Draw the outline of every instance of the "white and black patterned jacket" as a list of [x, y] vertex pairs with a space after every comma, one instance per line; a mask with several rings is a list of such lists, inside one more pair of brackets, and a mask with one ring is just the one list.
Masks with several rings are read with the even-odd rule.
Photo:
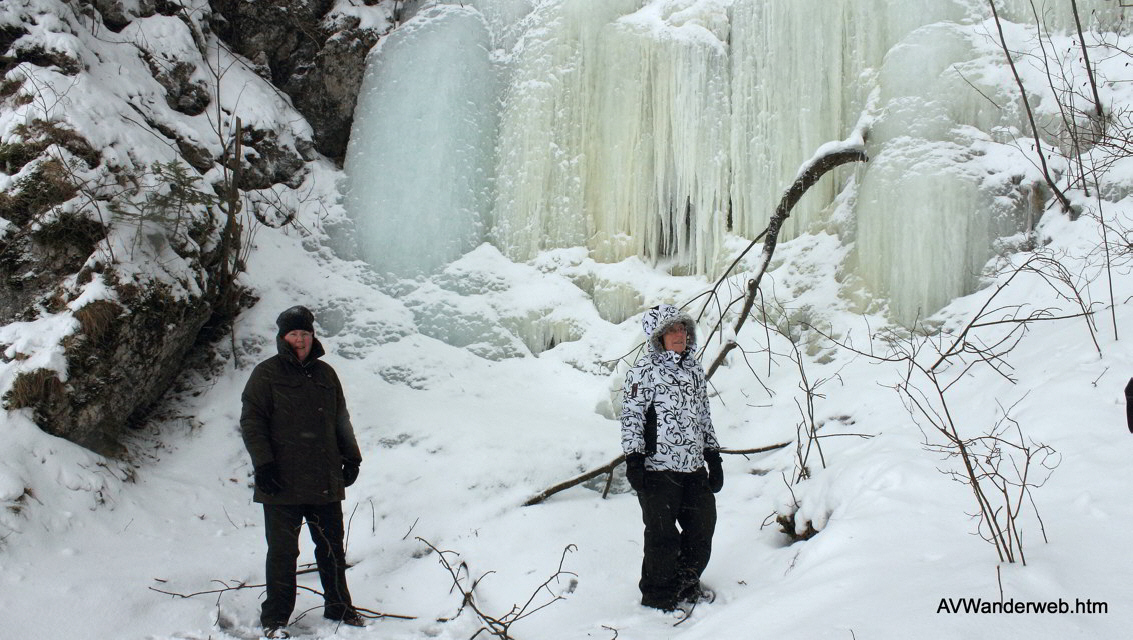
[[[704, 450], [719, 449], [711, 419], [707, 394], [707, 384], [703, 368], [693, 355], [695, 348], [695, 325], [690, 316], [671, 305], [662, 304], [645, 312], [642, 323], [647, 338], [647, 349], [627, 375], [624, 383], [621, 416], [622, 446], [625, 453], [642, 453], [646, 455], [645, 469], [693, 472], [704, 466]], [[675, 323], [684, 323], [688, 331], [687, 348], [681, 355], [664, 349], [661, 336]]]

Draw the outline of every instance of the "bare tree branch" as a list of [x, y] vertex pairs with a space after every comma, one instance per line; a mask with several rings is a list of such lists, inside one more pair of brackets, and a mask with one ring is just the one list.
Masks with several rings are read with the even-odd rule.
[[602, 466], [585, 472], [565, 481], [552, 486], [540, 492], [525, 502], [522, 506], [530, 506], [541, 503], [550, 496], [599, 476], [604, 473], [612, 473], [615, 468], [624, 462], [625, 454], [619, 456]]
[[[267, 584], [251, 584], [241, 581], [233, 581], [213, 580], [212, 582], [222, 585], [219, 588], [195, 592], [186, 594], [148, 587], [152, 591], [174, 597], [185, 599], [206, 595], [218, 594], [218, 604], [220, 596], [227, 592], [245, 589], [254, 589], [265, 588]], [[383, 613], [355, 605], [354, 607], [363, 617], [375, 619], [389, 618], [407, 620], [416, 620], [416, 616]], [[316, 589], [302, 585], [297, 585], [297, 589], [305, 590], [321, 598], [324, 594]]]
[[1050, 174], [1042, 148], [1039, 130], [1035, 122], [1033, 112], [1029, 104], [1025, 88], [1016, 68], [1012, 55], [1007, 46], [999, 16], [993, 0], [988, 0], [999, 34], [1001, 46], [1004, 52], [1017, 84], [1025, 111], [1027, 115], [1044, 179], [1055, 194], [1062, 206], [1064, 212], [1071, 212], [1071, 206], [1067, 197], [1058, 187]]
[[[733, 329], [733, 338], [727, 341], [706, 372], [706, 379], [710, 379], [729, 354], [737, 345], [734, 337], [744, 325], [753, 307], [760, 282], [769, 265], [777, 243], [779, 231], [794, 207], [806, 192], [827, 173], [837, 167], [850, 162], [864, 162], [869, 159], [861, 147], [847, 148], [838, 147], [826, 154], [817, 157], [801, 171], [795, 181], [783, 195], [767, 228], [761, 236], [765, 236], [760, 267], [754, 276], [748, 280], [744, 305]], [[748, 249], [755, 245], [754, 240]], [[722, 314], [719, 322], [723, 322]]]
[[1071, 7], [1074, 17], [1085, 67], [1090, 85], [1093, 95], [1096, 115], [1099, 120], [1103, 119], [1105, 115], [1090, 61], [1088, 50], [1085, 41], [1076, 0], [1071, 0]]

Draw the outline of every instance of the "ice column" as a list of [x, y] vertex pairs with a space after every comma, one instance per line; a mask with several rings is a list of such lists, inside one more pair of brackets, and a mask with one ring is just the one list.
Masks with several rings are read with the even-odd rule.
[[497, 78], [490, 56], [491, 38], [479, 11], [454, 5], [441, 5], [425, 10], [381, 41], [371, 56], [356, 108], [354, 126], [346, 157], [347, 190], [346, 209], [356, 223], [359, 248], [365, 260], [379, 269], [401, 277], [428, 273], [480, 244], [485, 238], [484, 220], [492, 200], [492, 177], [497, 119]]
[[[1018, 231], [1026, 210], [1011, 205], [1022, 195], [1015, 184], [1035, 179], [1016, 167], [1027, 166], [1022, 158], [1008, 158], [1004, 150], [988, 155], [994, 144], [987, 132], [997, 127], [1018, 127], [1020, 111], [1010, 108], [1000, 110], [984, 94], [1009, 107], [1013, 104], [1012, 87], [979, 72], [988, 67], [973, 48], [972, 41], [979, 34], [954, 23], [939, 23], [916, 30], [889, 52], [880, 71], [881, 114], [874, 127], [875, 142], [870, 145], [871, 162], [864, 172], [856, 206], [856, 242], [853, 256], [854, 270], [875, 293], [889, 298], [890, 316], [904, 324], [923, 319], [957, 296], [970, 292], [990, 255], [993, 238]], [[962, 74], [966, 62], [974, 67]]]
[[597, 87], [598, 121], [586, 181], [587, 207], [595, 230], [590, 244], [598, 260], [614, 261], [635, 254], [653, 260], [671, 256], [675, 262], [702, 273], [713, 272], [726, 225], [730, 163], [728, 148], [730, 126], [727, 2], [706, 0], [656, 1], [606, 27], [599, 44], [603, 61]]
[[669, 257], [698, 271], [710, 271], [723, 235], [727, 199], [729, 111], [727, 49], [729, 0], [662, 0], [644, 4], [639, 0], [565, 0], [541, 4], [519, 24], [526, 28], [509, 58], [510, 79], [505, 93], [497, 169], [497, 195], [493, 212], [493, 239], [511, 259], [530, 259], [542, 248], [588, 246], [599, 260], [618, 260], [634, 254], [653, 260]]
[[597, 69], [607, 62], [598, 58], [597, 36], [605, 24], [637, 5], [637, 0], [607, 0], [599, 4], [588, 0], [569, 0], [541, 5], [519, 24], [527, 29], [508, 59], [509, 78], [504, 94], [499, 143], [497, 192], [493, 212], [493, 240], [511, 259], [524, 260], [532, 258], [541, 249], [552, 247], [587, 246], [594, 227], [586, 210], [583, 193], [586, 164], [603, 142], [593, 138], [598, 116], [593, 110]]
[[[729, 146], [734, 166], [731, 190], [733, 229], [742, 236], [753, 237], [764, 229], [781, 196], [794, 179], [799, 168], [824, 143], [845, 138], [856, 125], [874, 81], [864, 73], [879, 66], [888, 49], [916, 27], [941, 20], [962, 19], [967, 11], [958, 0], [914, 0], [897, 3], [886, 0], [795, 0], [791, 2], [736, 1], [732, 9], [732, 97], [734, 125]], [[843, 181], [829, 177], [814, 186], [796, 208], [782, 232], [787, 239], [808, 227], [841, 187]]]

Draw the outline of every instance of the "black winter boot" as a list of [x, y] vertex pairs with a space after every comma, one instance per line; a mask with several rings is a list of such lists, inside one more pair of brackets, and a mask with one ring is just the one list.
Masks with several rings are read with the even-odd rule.
[[682, 588], [678, 597], [678, 602], [691, 604], [700, 603], [712, 603], [715, 599], [715, 592], [699, 581], [695, 581], [687, 584]]

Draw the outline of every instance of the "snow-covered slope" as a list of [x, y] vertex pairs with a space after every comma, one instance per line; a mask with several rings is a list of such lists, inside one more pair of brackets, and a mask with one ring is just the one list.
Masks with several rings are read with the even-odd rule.
[[[1133, 362], [1126, 340], [1114, 341], [1109, 318], [1098, 316], [1099, 356], [1082, 319], [1036, 323], [1008, 357], [1016, 385], [977, 366], [948, 392], [961, 431], [974, 436], [993, 426], [1006, 406], [1028, 436], [1056, 448], [1061, 462], [1034, 498], [1043, 520], [1021, 517], [1028, 566], [999, 564], [993, 547], [977, 538], [970, 491], [941, 473], [958, 465], [924, 449], [922, 434], [892, 389], [905, 370], [839, 349], [803, 328], [802, 347], [813, 337], [813, 356], [803, 357], [808, 381], [819, 385], [815, 408], [825, 466], [811, 454], [812, 478], [787, 489], [796, 467], [794, 446], [767, 454], [727, 457], [714, 557], [704, 578], [720, 595], [684, 623], [638, 606], [636, 587], [641, 538], [640, 514], [634, 496], [576, 487], [531, 508], [519, 505], [534, 492], [618, 454], [618, 424], [600, 414], [618, 376], [603, 365], [630, 352], [639, 340], [636, 317], [618, 325], [605, 322], [568, 276], [602, 268], [568, 254], [545, 256], [534, 265], [515, 265], [486, 245], [453, 265], [461, 279], [492, 278], [495, 292], [454, 297], [464, 312], [505, 325], [509, 313], [542, 304], [576, 323], [581, 338], [533, 355], [490, 361], [417, 332], [410, 304], [367, 284], [366, 266], [333, 257], [314, 219], [306, 219], [309, 231], [261, 232], [247, 277], [263, 298], [236, 326], [236, 354], [222, 345], [217, 371], [186, 373], [177, 395], [137, 439], [141, 454], [130, 464], [107, 462], [37, 430], [19, 413], [9, 415], [1, 476], [5, 500], [1, 629], [17, 638], [233, 638], [255, 633], [260, 591], [254, 588], [181, 599], [151, 589], [188, 594], [262, 580], [263, 533], [259, 508], [250, 501], [248, 462], [237, 433], [239, 393], [251, 366], [271, 350], [275, 312], [298, 301], [318, 309], [319, 334], [342, 378], [366, 461], [348, 497], [350, 580], [357, 605], [415, 620], [387, 620], [337, 636], [469, 638], [480, 625], [470, 609], [446, 624], [460, 607], [447, 573], [418, 537], [458, 554], [473, 578], [490, 572], [475, 590], [482, 610], [499, 616], [525, 601], [557, 568], [565, 547], [564, 576], [536, 598], [565, 597], [513, 626], [517, 638], [628, 638], [889, 637], [947, 638], [994, 629], [1037, 637], [1119, 637], [1129, 623], [1124, 578], [1133, 567], [1121, 550], [1133, 512], [1127, 497], [1133, 437], [1124, 430], [1121, 389]], [[773, 355], [758, 352], [768, 337], [761, 327], [741, 332], [748, 359], [735, 357], [714, 379], [713, 411], [721, 441], [733, 449], [794, 440], [804, 398], [786, 340], [772, 337]], [[780, 247], [770, 279], [799, 331], [803, 317], [863, 344], [868, 320], [841, 311], [832, 276], [840, 254], [832, 236], [803, 236]], [[1108, 603], [1108, 613], [1088, 615], [955, 615], [938, 612], [942, 598], [998, 599], [1022, 601], [1083, 600]], [[688, 300], [709, 285], [699, 278], [660, 278], [650, 270], [628, 263], [620, 272], [626, 281], [663, 299]], [[1087, 217], [1072, 223], [1054, 216], [1046, 229], [1058, 238], [1053, 248], [1076, 253], [1096, 242], [1097, 225]], [[793, 546], [767, 517], [794, 499], [821, 533]], [[1043, 280], [1033, 277], [1010, 290], [1011, 300], [1044, 306], [1055, 302]], [[941, 320], [952, 328], [968, 320], [991, 292], [983, 291], [949, 305]], [[313, 638], [336, 634], [314, 611], [298, 625]], [[1133, 295], [1127, 267], [1114, 273], [1118, 301]], [[301, 593], [298, 612], [318, 606], [318, 598]], [[1130, 325], [1129, 306], [1118, 304], [1118, 327]], [[1128, 209], [1110, 211], [1128, 225]]]

